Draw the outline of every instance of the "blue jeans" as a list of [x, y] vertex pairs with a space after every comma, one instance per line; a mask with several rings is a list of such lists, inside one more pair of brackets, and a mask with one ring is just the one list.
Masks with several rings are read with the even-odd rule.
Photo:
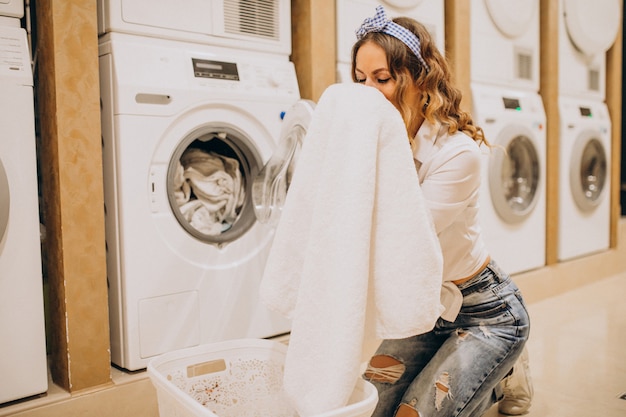
[[503, 273], [492, 260], [486, 268], [475, 277], [459, 286], [463, 296], [463, 305], [455, 322], [448, 322], [440, 318], [431, 332], [404, 339], [389, 339], [383, 341], [373, 357], [390, 359], [395, 366], [373, 367], [371, 362], [364, 377], [378, 387], [379, 401], [373, 416], [378, 417], [392, 417], [398, 410], [411, 411], [405, 415], [415, 415], [415, 409], [421, 417], [479, 417], [501, 398], [500, 381], [510, 372], [528, 337], [530, 328], [529, 317], [520, 292], [508, 274]]

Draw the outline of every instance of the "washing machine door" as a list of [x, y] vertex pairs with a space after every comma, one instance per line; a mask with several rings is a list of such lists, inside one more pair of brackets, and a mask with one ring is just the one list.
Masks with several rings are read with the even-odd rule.
[[512, 38], [518, 37], [526, 32], [535, 14], [538, 1], [501, 0], [483, 0], [490, 16], [495, 26], [506, 36]]
[[256, 217], [259, 222], [273, 226], [277, 225], [284, 205], [287, 193], [295, 168], [304, 137], [308, 129], [316, 104], [310, 100], [299, 100], [286, 112], [278, 145], [273, 154], [254, 180], [252, 188], [252, 198]]
[[576, 204], [581, 211], [587, 213], [594, 211], [603, 199], [606, 192], [608, 180], [607, 162], [608, 154], [602, 142], [599, 138], [599, 133], [592, 130], [582, 131], [575, 141], [571, 156], [570, 165], [570, 186], [573, 198]]
[[489, 187], [493, 205], [496, 212], [505, 223], [514, 224], [522, 222], [531, 214], [540, 196], [539, 192], [541, 176], [539, 154], [531, 131], [523, 125], [508, 125], [502, 130], [495, 143], [496, 147], [493, 152], [489, 165]]
[[262, 158], [252, 141], [242, 132], [232, 127], [208, 124], [192, 132], [181, 140], [172, 155], [167, 170], [166, 185], [169, 205], [180, 226], [189, 234], [202, 242], [221, 247], [240, 238], [253, 226], [256, 220], [250, 197], [252, 182], [262, 165]]
[[621, 0], [598, 0], [594, 1], [582, 0], [563, 0], [563, 15], [568, 35], [576, 48], [584, 54], [588, 56], [594, 56], [599, 53], [602, 53], [609, 49], [616, 39], [622, 17]]
[[0, 161], [0, 242], [2, 242], [8, 226], [9, 217], [10, 201], [10, 193], [7, 175], [1, 160]]

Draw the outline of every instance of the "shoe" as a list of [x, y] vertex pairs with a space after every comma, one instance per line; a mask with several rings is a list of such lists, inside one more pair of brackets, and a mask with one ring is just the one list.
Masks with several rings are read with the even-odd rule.
[[503, 379], [501, 383], [503, 391], [503, 398], [498, 404], [498, 409], [500, 413], [508, 415], [521, 415], [525, 414], [529, 411], [534, 392], [530, 374], [528, 353], [525, 347], [514, 366], [511, 373]]

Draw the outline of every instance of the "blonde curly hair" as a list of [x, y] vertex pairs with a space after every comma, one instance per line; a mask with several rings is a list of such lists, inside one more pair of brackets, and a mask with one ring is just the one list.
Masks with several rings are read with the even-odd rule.
[[[460, 109], [460, 104], [462, 96], [461, 91], [452, 84], [451, 75], [447, 61], [437, 48], [430, 34], [422, 24], [413, 19], [405, 17], [399, 17], [391, 20], [397, 24], [404, 27], [416, 35], [420, 41], [422, 57], [429, 67], [429, 71], [425, 70], [413, 52], [400, 40], [387, 34], [379, 32], [372, 32], [368, 33], [355, 43], [352, 49], [352, 75], [353, 81], [357, 81], [355, 72], [356, 60], [356, 55], [360, 47], [365, 43], [372, 42], [382, 47], [386, 54], [387, 62], [391, 76], [396, 82], [396, 88], [394, 94], [394, 99], [403, 118], [412, 143], [411, 132], [416, 132], [420, 118], [415, 116], [420, 116], [432, 123], [438, 121], [448, 126], [448, 132], [452, 134], [461, 131], [473, 138], [479, 145], [483, 143], [490, 146], [484, 135], [482, 128], [475, 126], [471, 114]], [[410, 84], [414, 84], [421, 93], [418, 103], [410, 103], [405, 99], [407, 88]]]

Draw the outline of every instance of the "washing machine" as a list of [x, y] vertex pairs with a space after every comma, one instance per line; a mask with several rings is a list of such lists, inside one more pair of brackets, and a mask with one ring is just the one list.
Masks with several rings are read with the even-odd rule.
[[112, 362], [129, 370], [145, 368], [150, 358], [165, 352], [195, 345], [242, 337], [272, 337], [289, 332], [291, 322], [265, 308], [259, 300], [258, 289], [273, 236], [273, 226], [256, 221], [251, 192], [253, 180], [273, 153], [281, 130], [282, 114], [300, 99], [295, 69], [286, 56], [112, 32], [103, 36], [99, 47], [101, 83], [105, 210]]
[[506, 88], [527, 89], [538, 92], [539, 88], [539, 66], [540, 44], [539, 19], [539, 0], [471, 0], [470, 13], [471, 81], [476, 82], [500, 85]]
[[243, 1], [239, 0], [185, 0], [181, 2], [145, 0], [97, 0], [98, 14], [98, 30], [101, 35], [108, 32], [119, 32], [227, 47], [282, 54], [287, 56], [291, 54], [291, 9], [290, 0]]
[[559, 34], [559, 94], [576, 97], [587, 98], [594, 98], [601, 101], [605, 100], [606, 78], [606, 52], [616, 40], [622, 19], [622, 0], [600, 0], [591, 2], [584, 0], [560, 0]]
[[336, 0], [336, 23], [337, 45], [337, 82], [353, 82], [350, 72], [352, 47], [356, 41], [355, 31], [360, 27], [364, 19], [374, 16], [376, 7], [381, 4], [385, 9], [388, 18], [403, 16], [414, 18], [427, 27], [441, 53], [445, 55], [445, 33], [444, 0]]
[[9, 3], [0, 3], [0, 13], [8, 13], [10, 16], [0, 16], [0, 107], [0, 332], [2, 339], [0, 343], [0, 404], [45, 392], [48, 386], [43, 301], [43, 286], [39, 224], [33, 82], [31, 63], [26, 31], [20, 27], [20, 13], [14, 6], [19, 4], [15, 1]]
[[608, 249], [610, 240], [610, 198], [611, 126], [607, 105], [597, 100], [567, 97], [560, 96], [559, 103], [561, 126], [559, 167], [559, 223], [558, 256], [559, 260], [567, 260]]
[[482, 179], [479, 198], [480, 210], [479, 218], [490, 255], [509, 273], [517, 273], [545, 266], [546, 229], [546, 118], [542, 100], [538, 93], [527, 90], [504, 89], [498, 86], [473, 83], [472, 88], [475, 123], [482, 128], [488, 141], [492, 144], [492, 148], [483, 147]]

